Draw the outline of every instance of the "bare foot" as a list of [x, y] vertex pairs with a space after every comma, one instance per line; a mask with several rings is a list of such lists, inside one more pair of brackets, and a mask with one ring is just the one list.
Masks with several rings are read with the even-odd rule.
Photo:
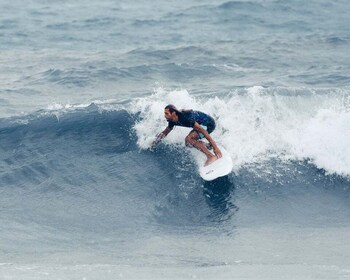
[[211, 156], [213, 157], [208, 158], [204, 165], [205, 166], [207, 166], [212, 163], [218, 159], [216, 156]]

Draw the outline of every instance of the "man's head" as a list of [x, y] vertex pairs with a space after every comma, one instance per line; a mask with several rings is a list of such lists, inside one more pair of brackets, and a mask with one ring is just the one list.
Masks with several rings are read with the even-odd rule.
[[178, 119], [179, 112], [175, 106], [171, 104], [168, 104], [164, 109], [164, 116], [167, 120], [168, 121], [177, 122], [179, 118]]

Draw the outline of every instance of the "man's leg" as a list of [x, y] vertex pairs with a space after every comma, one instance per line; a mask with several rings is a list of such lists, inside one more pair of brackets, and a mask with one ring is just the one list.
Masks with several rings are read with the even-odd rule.
[[207, 160], [205, 164], [206, 166], [217, 159], [217, 157], [211, 153], [208, 149], [206, 144], [203, 142], [199, 140], [199, 136], [197, 132], [196, 131], [192, 131], [186, 136], [185, 141], [187, 146], [192, 146], [196, 148], [200, 151], [204, 153], [207, 157]]

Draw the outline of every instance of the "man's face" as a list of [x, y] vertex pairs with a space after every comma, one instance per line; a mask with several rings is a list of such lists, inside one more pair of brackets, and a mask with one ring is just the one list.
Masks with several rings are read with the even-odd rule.
[[164, 117], [167, 118], [165, 119], [169, 121], [176, 122], [178, 119], [176, 113], [174, 112], [171, 113], [169, 110], [170, 109], [165, 109], [164, 112]]

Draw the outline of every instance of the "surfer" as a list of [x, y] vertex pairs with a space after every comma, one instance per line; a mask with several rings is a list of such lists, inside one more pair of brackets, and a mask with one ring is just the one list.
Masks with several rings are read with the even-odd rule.
[[[157, 144], [173, 130], [174, 126], [180, 126], [193, 128], [193, 130], [186, 136], [185, 140], [186, 146], [192, 146], [196, 148], [207, 156], [207, 160], [205, 166], [210, 164], [217, 159], [222, 157], [222, 153], [210, 135], [210, 134], [215, 128], [215, 123], [214, 119], [210, 116], [204, 113], [199, 111], [187, 110], [183, 110], [179, 111], [174, 105], [170, 104], [165, 107], [164, 112], [164, 116], [168, 122], [168, 126], [160, 133], [159, 133], [154, 141], [153, 140], [152, 147], [153, 147]], [[201, 139], [205, 138], [208, 140], [209, 144], [204, 143]], [[213, 148], [213, 153], [208, 149]]]

